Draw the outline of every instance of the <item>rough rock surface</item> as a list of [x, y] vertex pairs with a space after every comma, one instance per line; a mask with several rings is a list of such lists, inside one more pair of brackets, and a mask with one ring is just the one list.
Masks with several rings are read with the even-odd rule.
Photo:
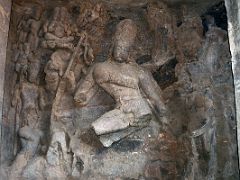
[[[235, 99], [227, 32], [216, 26], [215, 19], [206, 13], [208, 7], [219, 1], [203, 1], [199, 4], [192, 0], [185, 1], [167, 0], [166, 1], [126, 0], [92, 1], [73, 0], [72, 1], [13, 1], [9, 39], [9, 48], [5, 70], [5, 92], [4, 93], [2, 136], [1, 136], [1, 167], [4, 172], [3, 176], [5, 179], [238, 179]], [[141, 92], [137, 94], [149, 103], [140, 114], [150, 108], [153, 115], [151, 121], [144, 126], [113, 127], [122, 131], [110, 133], [104, 129], [104, 134], [98, 137], [91, 125], [106, 113], [115, 109], [122, 115], [121, 103], [132, 102], [135, 88]], [[150, 98], [143, 92], [141, 83], [135, 83], [136, 73], [133, 67], [138, 66], [144, 69], [143, 74], [152, 74], [157, 88], [149, 88], [155, 98], [162, 98], [164, 103], [153, 104], [154, 98]], [[119, 23], [128, 18], [136, 24], [137, 31], [126, 33], [125, 36], [114, 36]], [[114, 68], [113, 58], [126, 61], [126, 69]], [[131, 112], [131, 109], [139, 109], [137, 105], [123, 110], [132, 120], [137, 116]], [[129, 44], [125, 43], [119, 49], [118, 42], [133, 42], [133, 47], [125, 47]], [[126, 134], [111, 144], [117, 133]], [[128, 75], [128, 79], [122, 83], [120, 76]], [[103, 86], [96, 88], [91, 78]], [[104, 88], [104, 78], [108, 78], [108, 88]], [[82, 92], [78, 93], [79, 86], [88, 95], [84, 96]], [[100, 142], [111, 142], [108, 148]], [[134, 43], [128, 35], [136, 36]], [[129, 93], [125, 93], [126, 88], [133, 87]], [[143, 83], [146, 87], [151, 83], [148, 80]], [[156, 106], [166, 107], [166, 112]], [[95, 71], [96, 64], [100, 64], [98, 71]], [[88, 76], [93, 70], [94, 77]], [[100, 71], [101, 67], [109, 71]], [[157, 89], [157, 97], [153, 93]], [[144, 121], [145, 116], [138, 121]]]
[[[1, 108], [0, 115], [0, 125], [1, 123], [0, 133], [1, 137], [5, 135], [3, 133], [2, 135], [2, 130], [4, 127], [4, 120], [2, 119], [3, 115], [2, 113], [3, 105], [4, 87], [5, 75], [6, 57], [7, 53], [7, 49], [8, 35], [10, 18], [11, 8], [11, 1], [5, 0], [1, 1], [0, 2], [0, 19], [1, 23], [0, 34], [1, 41], [0, 39], [0, 61], [1, 59], [0, 67], [2, 71], [0, 73], [0, 110]], [[0, 141], [1, 147], [0, 145], [1, 149], [2, 152], [4, 148], [7, 148], [1, 144], [6, 144], [6, 142], [2, 141], [2, 137]], [[2, 161], [2, 157], [0, 161], [1, 163]]]
[[[228, 24], [229, 38], [230, 46], [232, 57], [232, 65], [234, 80], [235, 93], [236, 113], [237, 120], [238, 138], [238, 147], [240, 147], [240, 121], [240, 116], [239, 112], [240, 108], [239, 79], [239, 57], [240, 53], [239, 48], [240, 44], [239, 43], [239, 26], [240, 18], [239, 20], [240, 15], [239, 6], [240, 8], [240, 3], [239, 1], [229, 0], [225, 0], [226, 7], [228, 15]], [[240, 148], [238, 153], [239, 155], [240, 150]], [[239, 157], [239, 161], [240, 163], [240, 159]]]

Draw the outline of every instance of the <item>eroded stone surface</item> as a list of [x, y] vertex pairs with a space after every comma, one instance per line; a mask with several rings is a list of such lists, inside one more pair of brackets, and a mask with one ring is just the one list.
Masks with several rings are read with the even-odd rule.
[[[190, 2], [181, 5], [157, 1], [104, 1], [96, 3], [92, 1], [23, 1], [14, 1], [9, 44], [10, 53], [7, 59], [5, 87], [4, 116], [9, 128], [3, 128], [6, 143], [1, 147], [9, 147], [7, 151], [1, 151], [5, 158], [6, 168], [3, 168], [10, 179], [24, 178], [33, 179], [68, 179], [124, 179], [128, 178], [141, 179], [197, 179], [238, 178], [236, 155], [237, 149], [235, 135], [236, 130], [233, 85], [230, 56], [226, 32], [216, 26], [212, 17], [204, 17], [208, 31], [203, 27], [200, 12], [214, 1], [203, 2], [198, 8]], [[124, 122], [120, 128], [118, 118]], [[110, 126], [114, 119], [114, 126]]]
[[[240, 140], [239, 142], [240, 137], [240, 133], [239, 129], [240, 125], [239, 108], [240, 108], [239, 103], [239, 87], [238, 89], [239, 83], [239, 78], [238, 80], [239, 74], [239, 64], [238, 60], [239, 56], [239, 49], [238, 51], [239, 43], [238, 39], [239, 29], [239, 9], [240, 3], [237, 1], [232, 1], [226, 0], [225, 2], [228, 15], [228, 26], [229, 38], [230, 46], [232, 57], [232, 66], [234, 79], [235, 91], [236, 110], [238, 135], [238, 148], [240, 145]], [[239, 161], [240, 163], [240, 158]]]
[[[0, 81], [0, 114], [1, 118], [0, 120], [1, 128], [0, 132], [1, 136], [0, 144], [1, 142], [1, 153], [7, 146], [3, 146], [7, 144], [7, 141], [4, 140], [4, 132], [2, 132], [2, 129], [5, 128], [9, 128], [8, 125], [10, 124], [4, 124], [6, 123], [4, 119], [3, 121], [3, 111], [2, 113], [3, 106], [4, 86], [6, 58], [7, 52], [7, 47], [8, 35], [10, 19], [11, 5], [11, 1], [6, 0], [4, 0], [0, 2], [0, 19], [1, 23], [0, 34], [1, 41], [0, 42], [0, 58], [1, 60], [0, 67], [2, 71], [1, 70]], [[6, 154], [6, 155], [2, 156], [0, 162], [4, 161], [7, 155], [7, 151]]]

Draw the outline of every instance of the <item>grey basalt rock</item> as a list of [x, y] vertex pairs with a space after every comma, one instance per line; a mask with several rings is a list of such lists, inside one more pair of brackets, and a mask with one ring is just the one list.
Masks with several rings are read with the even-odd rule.
[[[235, 93], [236, 112], [237, 120], [237, 126], [238, 136], [237, 134], [238, 140], [238, 147], [240, 147], [240, 140], [239, 142], [240, 136], [240, 129], [239, 131], [240, 123], [240, 116], [239, 112], [240, 108], [240, 104], [239, 77], [239, 72], [240, 74], [239, 67], [239, 54], [240, 56], [239, 48], [240, 44], [239, 43], [239, 35], [240, 29], [239, 31], [240, 21], [239, 16], [240, 12], [239, 10], [240, 2], [235, 0], [225, 0], [226, 10], [227, 8], [228, 24], [229, 40], [230, 44], [230, 48], [232, 56], [232, 66], [234, 79]], [[239, 152], [240, 152], [239, 150], [238, 154], [239, 156]], [[240, 163], [240, 159], [239, 157], [239, 161]]]
[[[43, 0], [22, 0], [13, 2], [7, 53], [6, 64], [6, 70], [0, 72], [5, 75], [4, 90], [3, 117], [1, 121], [1, 178], [6, 179], [174, 179], [238, 179], [238, 173], [236, 133], [236, 107], [238, 113], [238, 28], [238, 16], [237, 1], [226, 0], [226, 6], [228, 10], [230, 46], [233, 55], [236, 96], [234, 90], [227, 32], [216, 26], [214, 17], [207, 15], [208, 8], [216, 4], [219, 0], [107, 0], [96, 1], [92, 0], [51, 1]], [[0, 50], [6, 52], [6, 32], [11, 4], [2, 0], [0, 4], [0, 19], [7, 20], [0, 29], [1, 42], [4, 46]], [[220, 9], [213, 9], [214, 13], [224, 7], [221, 3]], [[7, 10], [3, 14], [1, 8]]]

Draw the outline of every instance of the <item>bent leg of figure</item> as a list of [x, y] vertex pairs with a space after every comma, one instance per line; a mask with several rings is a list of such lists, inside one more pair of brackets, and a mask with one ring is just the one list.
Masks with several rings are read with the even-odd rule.
[[34, 129], [28, 126], [24, 126], [19, 130], [19, 134], [21, 142], [22, 148], [20, 152], [18, 154], [11, 167], [11, 171], [9, 179], [11, 180], [20, 179], [21, 175], [23, 171], [26, 167], [27, 165], [33, 157], [36, 154], [39, 147], [40, 141], [41, 136], [42, 138], [42, 133], [40, 130], [36, 129]]
[[26, 152], [28, 153], [30, 157], [32, 157], [36, 154], [39, 149], [40, 143], [40, 139], [41, 139], [43, 135], [41, 131], [38, 129], [34, 129], [28, 126], [24, 126], [19, 130], [19, 134], [21, 142], [22, 148], [21, 152]]
[[115, 109], [113, 110], [108, 112], [103, 115], [94, 122], [93, 121], [92, 126], [94, 130], [97, 135], [101, 135], [110, 133], [125, 129], [128, 127], [129, 127], [130, 123], [134, 117], [130, 114], [126, 114], [120, 110], [119, 109]]
[[109, 147], [115, 142], [119, 141], [124, 138], [125, 138], [130, 135], [137, 131], [142, 129], [143, 128], [147, 126], [142, 126], [140, 127], [130, 127], [121, 131], [120, 131], [113, 133], [102, 135], [100, 137], [100, 141], [103, 145], [105, 147]]

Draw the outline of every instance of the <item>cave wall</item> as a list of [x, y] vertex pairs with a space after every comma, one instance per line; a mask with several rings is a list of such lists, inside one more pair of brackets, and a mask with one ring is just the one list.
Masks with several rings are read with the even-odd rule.
[[[8, 37], [9, 25], [10, 21], [11, 7], [11, 1], [9, 0], [1, 0], [0, 3], [0, 20], [1, 24], [0, 33], [0, 70], [1, 68], [0, 75], [0, 110], [1, 108], [0, 115], [0, 127], [1, 125], [0, 131], [0, 135], [2, 138], [2, 129], [4, 128], [3, 123], [4, 123], [2, 114], [3, 102], [4, 87], [5, 77], [5, 68], [7, 51]], [[2, 139], [1, 137], [0, 144], [1, 152], [2, 152], [2, 148], [3, 142], [2, 144]], [[1, 156], [1, 154], [3, 153], [0, 153], [0, 158]], [[2, 158], [1, 161], [2, 163]], [[1, 162], [0, 164], [1, 166]]]
[[[230, 48], [232, 56], [232, 66], [234, 79], [235, 95], [236, 110], [237, 122], [237, 128], [238, 136], [237, 134], [238, 140], [238, 147], [240, 147], [240, 86], [239, 88], [240, 82], [240, 60], [239, 62], [240, 54], [240, 43], [239, 39], [240, 29], [240, 2], [237, 0], [225, 0], [225, 3], [228, 14], [228, 28], [229, 36]], [[240, 152], [240, 148], [237, 149], [239, 150], [238, 155]], [[240, 163], [240, 158], [239, 161]]]
[[[152, 6], [147, 6], [145, 1], [122, 1], [119, 6], [117, 1], [112, 0], [103, 6], [107, 11], [110, 18], [104, 26], [107, 30], [102, 34], [98, 35], [94, 32], [90, 35], [95, 38], [103, 38], [97, 43], [92, 44], [97, 62], [106, 61], [113, 34], [115, 27], [122, 19], [129, 18], [134, 20], [138, 27], [138, 36], [131, 55], [141, 67], [150, 62], [155, 66], [153, 76], [161, 89], [165, 103], [170, 113], [166, 117], [171, 130], [164, 131], [159, 122], [153, 121], [148, 128], [135, 133], [106, 149], [100, 146], [95, 136], [89, 133], [90, 123], [105, 112], [112, 108], [113, 100], [101, 91], [87, 107], [76, 108], [71, 102], [72, 94], [65, 97], [66, 102], [62, 104], [63, 116], [67, 115], [63, 122], [64, 126], [68, 126], [67, 121], [74, 119], [75, 123], [73, 128], [78, 128], [80, 136], [73, 140], [80, 141], [80, 145], [76, 144], [75, 151], [81, 155], [71, 163], [77, 167], [72, 170], [73, 176], [85, 178], [99, 178], [103, 179], [111, 177], [132, 178], [191, 179], [236, 179], [238, 175], [236, 133], [234, 93], [229, 46], [226, 31], [216, 26], [208, 32], [203, 33], [203, 28], [201, 16], [206, 9], [215, 2], [204, 1], [199, 7], [191, 0], [186, 4], [181, 5], [179, 9], [174, 8], [174, 4], [180, 1], [172, 1], [169, 5], [153, 3]], [[34, 84], [18, 90], [17, 81], [19, 75], [16, 71], [16, 61], [15, 56], [17, 43], [21, 44], [17, 37], [18, 23], [25, 17], [24, 21], [32, 20], [31, 11], [39, 4], [34, 1], [15, 1], [13, 10], [9, 40], [9, 48], [5, 75], [4, 120], [1, 147], [3, 163], [7, 162], [6, 172], [22, 173], [23, 177], [48, 177], [52, 178], [64, 176], [65, 170], [61, 171], [53, 166], [46, 155], [48, 146], [51, 142], [51, 138], [58, 138], [50, 135], [50, 119], [52, 99], [48, 100], [49, 105], [40, 111], [42, 124], [41, 129], [45, 136], [41, 153], [36, 153], [33, 159], [26, 160], [21, 155], [22, 148], [20, 144], [18, 132], [24, 125], [24, 116], [15, 118], [19, 107], [11, 104], [16, 94], [24, 90], [35, 89], [35, 82], [29, 82], [28, 76], [23, 78], [24, 84]], [[42, 1], [43, 15], [40, 20], [42, 25], [52, 19], [53, 9], [57, 6], [67, 7], [70, 12], [78, 12], [79, 8], [70, 8], [81, 1], [74, 0], [69, 3], [61, 1]], [[43, 70], [51, 55], [57, 49], [45, 48], [39, 46], [36, 51], [40, 54], [39, 58], [42, 68], [41, 75], [37, 77], [40, 81], [37, 88], [47, 89]], [[175, 56], [169, 61], [163, 61], [165, 56], [158, 55], [158, 50], [168, 57]], [[65, 141], [65, 132], [59, 132], [60, 140]], [[18, 100], [22, 101], [29, 96], [26, 92], [26, 97], [20, 96]], [[167, 52], [162, 49], [161, 42], [167, 46]], [[95, 5], [87, 3], [86, 7], [90, 9]], [[59, 149], [55, 151], [60, 154], [65, 152]], [[45, 40], [45, 36], [40, 36], [41, 41]], [[87, 30], [91, 33], [91, 23]], [[65, 163], [69, 159], [64, 159], [61, 163]], [[29, 163], [22, 169], [24, 163]], [[50, 93], [44, 96], [51, 97]], [[132, 171], [131, 166], [136, 167]], [[163, 10], [158, 14], [159, 9]]]

